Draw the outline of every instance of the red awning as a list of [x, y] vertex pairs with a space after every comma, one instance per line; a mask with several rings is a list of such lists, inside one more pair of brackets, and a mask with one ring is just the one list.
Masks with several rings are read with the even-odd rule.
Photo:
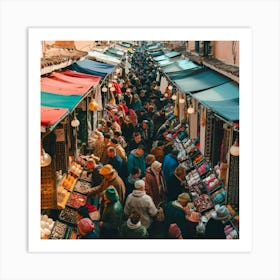
[[54, 72], [48, 77], [41, 77], [41, 91], [52, 93], [55, 93], [63, 95], [82, 95], [86, 93], [92, 86], [96, 86], [102, 77], [80, 73], [68, 70], [61, 72]]
[[51, 107], [41, 106], [41, 125], [44, 126], [51, 126], [58, 122], [60, 120], [65, 116], [68, 114], [68, 109], [64, 108], [55, 108]]

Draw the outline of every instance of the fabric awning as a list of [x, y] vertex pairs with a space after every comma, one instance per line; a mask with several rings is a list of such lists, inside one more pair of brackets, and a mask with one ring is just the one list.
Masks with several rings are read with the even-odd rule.
[[163, 71], [166, 73], [180, 71], [189, 69], [194, 68], [199, 66], [199, 65], [195, 63], [190, 60], [186, 59], [182, 59], [174, 62], [173, 63], [166, 66], [163, 66]]
[[198, 73], [202, 71], [204, 71], [202, 67], [200, 66], [197, 67], [188, 69], [180, 71], [172, 72], [168, 73], [167, 75], [169, 78], [174, 80], [179, 79], [185, 78], [191, 75]]
[[112, 72], [115, 66], [114, 65], [102, 63], [87, 59], [85, 59], [80, 61], [79, 61], [69, 66], [68, 69], [79, 72], [94, 75], [104, 77], [108, 74]]
[[232, 82], [228, 82], [219, 86], [193, 94], [192, 95], [194, 98], [217, 114], [230, 121], [239, 121], [239, 87]]
[[153, 57], [160, 56], [164, 54], [165, 53], [161, 50], [153, 52], [152, 52], [149, 54]]
[[41, 125], [44, 126], [50, 127], [53, 126], [63, 119], [68, 115], [68, 109], [64, 108], [55, 108], [51, 107], [41, 106]]
[[116, 65], [120, 64], [122, 62], [119, 59], [113, 56], [105, 54], [100, 52], [94, 51], [90, 52], [89, 51], [87, 58], [89, 59], [93, 58], [98, 61], [109, 64]]
[[89, 91], [92, 86], [96, 86], [100, 81], [101, 77], [76, 72], [67, 70], [62, 72], [52, 72], [50, 76], [46, 77], [41, 77], [41, 90], [46, 92], [50, 92], [65, 95], [82, 95]]
[[82, 101], [83, 97], [84, 96], [78, 95], [64, 95], [56, 94], [48, 92], [41, 91], [41, 106], [51, 107], [56, 108], [64, 108], [69, 110], [70, 112]]
[[159, 44], [153, 44], [155, 45], [148, 46], [147, 51], [148, 49], [148, 51], [157, 49], [161, 46]]
[[171, 61], [169, 58], [158, 62], [158, 65], [162, 67], [169, 65], [175, 62]]
[[159, 61], [167, 59], [176, 57], [182, 54], [180, 52], [172, 51], [167, 53], [166, 53], [163, 55], [159, 56], [153, 59], [156, 61]]
[[200, 73], [189, 76], [185, 78], [179, 79], [173, 79], [180, 89], [184, 92], [189, 93], [196, 92], [208, 89], [225, 83], [229, 81], [229, 78], [223, 77], [225, 76], [220, 75], [214, 71], [210, 70], [205, 70], [201, 72]]
[[114, 48], [110, 48], [108, 49], [103, 53], [109, 55], [110, 55], [110, 54], [117, 57], [121, 58], [124, 54], [124, 52], [119, 49]]
[[123, 42], [118, 42], [117, 44], [121, 46], [127, 48], [129, 48], [133, 45], [131, 43]]

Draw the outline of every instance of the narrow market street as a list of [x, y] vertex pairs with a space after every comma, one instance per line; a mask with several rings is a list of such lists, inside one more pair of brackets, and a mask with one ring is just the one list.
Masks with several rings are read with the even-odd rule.
[[[239, 60], [239, 42], [233, 41], [228, 43], [203, 41], [171, 42], [94, 42], [88, 52], [77, 50], [77, 43], [69, 41], [50, 43], [42, 41], [41, 78], [41, 239], [239, 239]], [[227, 64], [213, 56], [213, 49], [223, 43], [225, 52], [234, 50], [232, 60]], [[72, 64], [66, 60], [71, 54]], [[59, 48], [61, 54], [55, 56]], [[61, 51], [62, 46], [69, 50]]]

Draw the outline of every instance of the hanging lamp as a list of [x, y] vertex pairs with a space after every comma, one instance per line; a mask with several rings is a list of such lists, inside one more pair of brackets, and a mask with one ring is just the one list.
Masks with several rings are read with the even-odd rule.
[[98, 104], [93, 97], [92, 97], [88, 107], [90, 111], [97, 111], [99, 107]]
[[51, 156], [47, 153], [45, 151], [43, 148], [42, 143], [41, 144], [41, 157], [40, 161], [41, 167], [45, 167], [50, 165], [52, 160]]
[[193, 114], [195, 110], [194, 109], [193, 105], [192, 104], [191, 97], [189, 100], [189, 106], [187, 110], [188, 115], [189, 114]]
[[106, 86], [104, 85], [101, 90], [102, 90], [103, 93], [106, 93], [108, 90]]
[[79, 126], [80, 125], [80, 121], [76, 118], [76, 115], [74, 115], [74, 118], [71, 122], [71, 126], [74, 127], [74, 128]]
[[237, 136], [236, 138], [233, 145], [231, 146], [229, 151], [232, 156], [239, 156], [239, 142]]

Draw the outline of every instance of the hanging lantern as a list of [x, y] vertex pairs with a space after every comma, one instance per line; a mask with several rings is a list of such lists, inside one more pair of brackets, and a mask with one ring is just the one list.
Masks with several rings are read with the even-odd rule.
[[229, 151], [232, 156], [239, 156], [239, 145], [238, 138], [236, 138], [234, 143], [231, 147]]
[[174, 88], [173, 87], [172, 85], [169, 85], [168, 88], [170, 91]]
[[171, 98], [172, 98], [173, 101], [176, 101], [177, 97], [176, 93], [175, 95], [174, 93]]
[[80, 124], [79, 120], [75, 117], [77, 116], [75, 115], [73, 120], [71, 122], [71, 126], [75, 128], [76, 126], [77, 128]]
[[179, 98], [179, 102], [180, 104], [184, 104], [185, 103], [185, 99], [183, 98]]
[[97, 111], [99, 107], [97, 102], [92, 98], [90, 102], [88, 107], [90, 111]]
[[108, 91], [107, 87], [104, 85], [102, 88], [102, 92], [105, 93]]
[[41, 167], [45, 167], [50, 165], [52, 160], [51, 156], [45, 152], [45, 151], [42, 146], [42, 143], [41, 145], [41, 156], [40, 163]]
[[194, 109], [192, 105], [191, 103], [187, 110], [188, 114], [193, 114], [194, 113]]

